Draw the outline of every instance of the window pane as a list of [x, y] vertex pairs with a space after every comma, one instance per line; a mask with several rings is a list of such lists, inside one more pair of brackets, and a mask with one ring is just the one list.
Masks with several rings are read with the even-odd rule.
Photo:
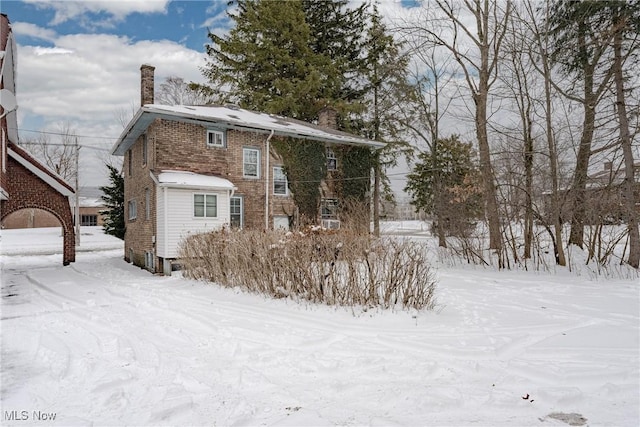
[[195, 196], [194, 194], [194, 216], [197, 217], [204, 217], [204, 195], [200, 194], [196, 194]]
[[207, 135], [207, 144], [209, 145], [220, 146], [224, 146], [224, 133], [221, 131], [208, 130]]
[[207, 195], [206, 198], [206, 212], [205, 216], [208, 217], [217, 217], [217, 196], [213, 195]]
[[238, 228], [242, 227], [242, 199], [239, 197], [232, 197], [230, 200], [230, 223], [231, 227]]
[[259, 177], [259, 151], [254, 149], [243, 149], [243, 172], [244, 176], [253, 177]]
[[279, 195], [287, 195], [287, 180], [286, 175], [282, 167], [274, 167], [273, 170], [274, 175], [273, 190], [274, 194]]

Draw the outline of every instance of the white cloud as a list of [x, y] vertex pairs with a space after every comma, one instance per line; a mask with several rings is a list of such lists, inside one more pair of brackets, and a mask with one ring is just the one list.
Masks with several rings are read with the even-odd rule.
[[43, 28], [31, 23], [23, 22], [12, 22], [11, 27], [14, 34], [21, 36], [26, 36], [41, 40], [52, 41], [57, 37], [56, 32], [50, 29]]
[[[88, 13], [106, 13], [112, 16], [114, 20], [119, 21], [123, 20], [126, 16], [132, 13], [166, 13], [169, 0], [131, 0], [123, 1], [101, 0], [63, 1], [55, 0], [24, 0], [33, 4], [42, 9], [52, 9], [56, 12], [50, 25], [57, 25], [82, 16]], [[96, 24], [103, 27], [109, 20]]]
[[[155, 66], [156, 87], [168, 76], [175, 75], [189, 81], [204, 82], [199, 67], [205, 65], [204, 54], [171, 41], [144, 41], [134, 42], [127, 37], [102, 34], [75, 34], [55, 38], [53, 47], [18, 45], [17, 95], [19, 107], [18, 112], [20, 126], [28, 129], [34, 117], [39, 117], [45, 122], [38, 125], [42, 129], [57, 129], [60, 123], [69, 123], [80, 137], [81, 144], [90, 144], [101, 147], [104, 151], [82, 150], [81, 161], [85, 163], [81, 170], [81, 178], [91, 185], [100, 185], [107, 182], [103, 164], [105, 149], [110, 148], [124, 127], [118, 117], [123, 111], [130, 117], [140, 105], [140, 66], [145, 63]], [[32, 138], [34, 134], [22, 131], [20, 138]]]

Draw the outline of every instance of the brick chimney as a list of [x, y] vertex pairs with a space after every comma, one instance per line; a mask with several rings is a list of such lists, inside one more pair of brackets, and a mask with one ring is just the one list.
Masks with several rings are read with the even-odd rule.
[[155, 67], [151, 66], [152, 65], [143, 64], [140, 69], [141, 73], [141, 106], [154, 103], [154, 73]]
[[318, 125], [326, 128], [337, 129], [337, 110], [332, 107], [327, 106], [319, 111], [318, 116]]

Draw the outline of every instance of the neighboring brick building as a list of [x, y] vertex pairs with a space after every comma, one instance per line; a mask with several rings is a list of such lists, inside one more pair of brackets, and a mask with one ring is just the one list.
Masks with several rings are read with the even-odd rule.
[[[178, 242], [187, 234], [219, 228], [225, 225], [261, 229], [288, 228], [295, 212], [294, 200], [290, 197], [282, 162], [271, 146], [272, 141], [284, 137], [313, 140], [325, 145], [330, 154], [332, 146], [345, 144], [373, 149], [381, 148], [384, 144], [325, 127], [272, 115], [245, 110], [232, 106], [170, 106], [153, 104], [154, 67], [143, 65], [141, 69], [141, 107], [115, 144], [112, 154], [124, 157], [125, 200], [126, 210], [125, 260], [155, 272], [169, 272], [171, 260], [177, 257]], [[318, 122], [325, 124], [335, 123], [335, 116], [328, 109]], [[332, 194], [323, 194], [329, 204], [335, 200]], [[336, 162], [329, 153], [327, 162]]]
[[73, 188], [57, 175], [18, 146], [17, 120], [15, 112], [15, 105], [11, 105], [15, 94], [15, 43], [12, 36], [8, 17], [0, 13], [0, 51], [4, 52], [0, 59], [0, 69], [2, 69], [0, 88], [2, 92], [0, 112], [1, 143], [2, 153], [0, 179], [0, 222], [13, 213], [26, 209], [36, 209], [47, 211], [57, 219], [63, 230], [63, 264], [67, 265], [75, 260], [75, 235], [69, 199], [74, 193]]

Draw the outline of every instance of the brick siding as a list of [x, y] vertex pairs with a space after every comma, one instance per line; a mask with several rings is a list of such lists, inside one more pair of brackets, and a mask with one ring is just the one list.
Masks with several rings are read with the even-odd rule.
[[7, 159], [7, 174], [9, 178], [6, 187], [9, 193], [9, 200], [2, 200], [0, 209], [1, 213], [0, 221], [9, 215], [22, 209], [28, 209], [32, 208], [44, 210], [54, 215], [62, 226], [64, 235], [63, 242], [63, 264], [67, 265], [71, 262], [75, 262], [75, 231], [73, 225], [72, 214], [68, 198], [57, 191], [12, 158]]

